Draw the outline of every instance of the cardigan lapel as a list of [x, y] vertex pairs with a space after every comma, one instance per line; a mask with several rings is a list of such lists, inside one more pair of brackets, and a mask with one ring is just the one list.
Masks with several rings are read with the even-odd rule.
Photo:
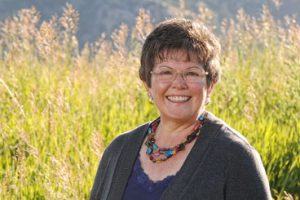
[[146, 135], [146, 131], [150, 123], [143, 125], [131, 132], [125, 143], [121, 148], [122, 148], [121, 153], [115, 167], [116, 168], [110, 190], [109, 197], [108, 199], [117, 200], [123, 199], [122, 198], [124, 192], [129, 178], [140, 149]]
[[[209, 147], [209, 145], [213, 138], [217, 135], [217, 130], [221, 127], [216, 124], [221, 124], [212, 113], [208, 113], [208, 120], [201, 130], [202, 134], [198, 138], [195, 144], [183, 165], [174, 178], [166, 190], [162, 195], [161, 200], [182, 199], [186, 188], [189, 184], [189, 180], [193, 177], [193, 173], [200, 167], [202, 162], [205, 158], [205, 153]], [[140, 149], [146, 135], [146, 131], [150, 123], [147, 123], [134, 130], [130, 134], [126, 139], [125, 143], [122, 147], [120, 155], [114, 167], [116, 169], [112, 179], [112, 184], [110, 188], [109, 194], [107, 199], [114, 200], [121, 200], [125, 190], [129, 178], [136, 159], [137, 159]]]
[[183, 194], [184, 196], [185, 190], [189, 184], [189, 180], [191, 180], [193, 176], [195, 171], [202, 165], [202, 161], [205, 159], [206, 153], [209, 147], [211, 142], [216, 135], [220, 126], [217, 125], [216, 122], [217, 121], [214, 115], [208, 112], [208, 119], [206, 123], [202, 128], [201, 133], [191, 151], [180, 170], [179, 170], [174, 178], [168, 187], [162, 195], [161, 200], [180, 199], [184, 199]]

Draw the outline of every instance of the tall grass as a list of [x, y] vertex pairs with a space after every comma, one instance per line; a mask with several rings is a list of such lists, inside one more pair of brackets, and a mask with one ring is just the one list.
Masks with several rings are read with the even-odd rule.
[[[97, 42], [85, 46], [80, 52], [75, 36], [79, 15], [68, 3], [62, 15], [43, 22], [39, 19], [39, 13], [35, 8], [20, 10], [17, 16], [4, 20], [0, 26], [0, 199], [87, 199], [103, 149], [117, 135], [149, 120], [153, 119], [158, 115], [154, 107], [149, 103], [144, 89], [137, 77], [140, 49], [146, 35], [152, 30], [151, 15], [142, 9], [137, 17], [135, 28], [128, 28], [124, 23], [109, 37], [103, 34]], [[222, 80], [215, 90], [208, 109], [245, 135], [254, 147], [260, 152], [269, 178], [274, 199], [299, 199], [300, 193], [300, 111], [300, 27], [293, 17], [286, 17], [285, 22], [275, 21], [267, 8], [263, 7], [261, 16], [257, 18], [250, 17], [241, 9], [237, 14], [236, 20], [223, 21], [219, 34], [223, 47], [222, 67], [223, 71]], [[211, 29], [215, 30], [212, 14], [207, 8], [201, 6], [198, 13], [186, 12], [178, 12], [177, 16], [187, 16], [209, 25]]]

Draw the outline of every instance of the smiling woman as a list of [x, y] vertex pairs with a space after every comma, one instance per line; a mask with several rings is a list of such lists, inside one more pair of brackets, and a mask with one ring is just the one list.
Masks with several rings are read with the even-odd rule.
[[[151, 78], [151, 86], [145, 85], [148, 91], [160, 113], [161, 123], [169, 127], [168, 123], [176, 122], [176, 126], [180, 124], [193, 124], [197, 119], [201, 113], [203, 113], [205, 103], [211, 92], [214, 84], [208, 85], [206, 81], [206, 73], [202, 66], [200, 65], [195, 54], [191, 54], [188, 60], [188, 55], [186, 52], [178, 50], [168, 52], [162, 62], [157, 61], [154, 65]], [[181, 77], [177, 75], [181, 73]], [[167, 135], [173, 134], [171, 132]]]
[[215, 86], [220, 77], [220, 45], [215, 36], [203, 25], [183, 19], [172, 19], [160, 23], [147, 38], [143, 47], [139, 74], [149, 95], [160, 114], [160, 117], [118, 137], [107, 147], [101, 160], [91, 193], [90, 199], [120, 199], [167, 200], [182, 199], [186, 200], [201, 199], [219, 200], [224, 199], [234, 200], [239, 199], [248, 200], [252, 199], [269, 200], [271, 196], [267, 177], [260, 158], [257, 152], [241, 134], [231, 128], [224, 122], [205, 109]]

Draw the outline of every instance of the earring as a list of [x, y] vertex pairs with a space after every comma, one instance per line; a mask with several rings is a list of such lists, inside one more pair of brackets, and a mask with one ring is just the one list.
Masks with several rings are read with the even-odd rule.
[[150, 104], [151, 103], [153, 103], [153, 98], [150, 92], [148, 92], [148, 96]]
[[210, 101], [210, 96], [207, 96], [205, 101], [205, 105], [208, 105], [209, 104], [211, 100]]

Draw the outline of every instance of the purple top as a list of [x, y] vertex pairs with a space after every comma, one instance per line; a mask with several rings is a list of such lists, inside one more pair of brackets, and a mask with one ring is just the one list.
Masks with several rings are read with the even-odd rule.
[[141, 199], [146, 200], [159, 200], [162, 195], [162, 194], [168, 186], [174, 176], [169, 176], [164, 179], [160, 181], [154, 182], [150, 180], [147, 174], [146, 175], [143, 169], [142, 170], [141, 164], [139, 158], [137, 158], [134, 167], [127, 184], [125, 192], [123, 198], [123, 200]]

